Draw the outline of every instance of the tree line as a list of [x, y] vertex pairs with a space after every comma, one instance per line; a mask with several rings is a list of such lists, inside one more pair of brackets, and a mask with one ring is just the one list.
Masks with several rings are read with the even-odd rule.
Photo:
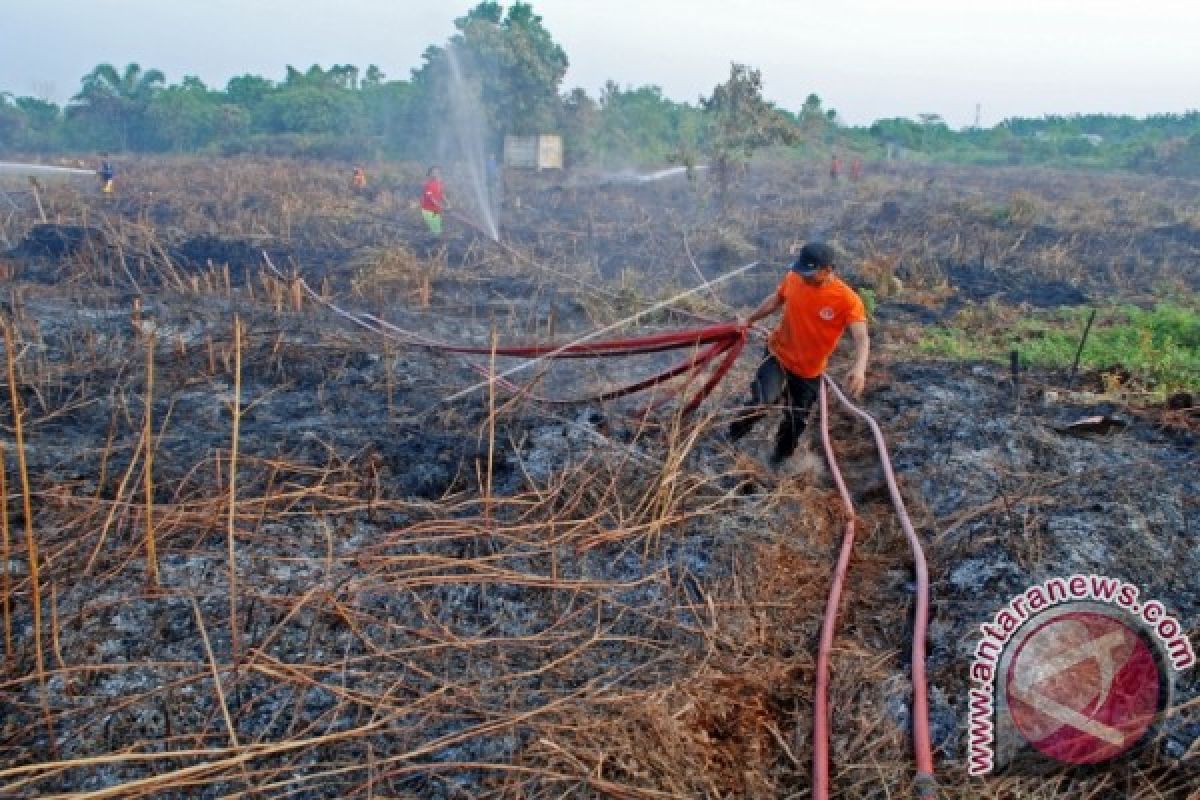
[[744, 65], [732, 64], [729, 79], [695, 104], [670, 100], [657, 86], [623, 87], [610, 80], [594, 98], [581, 88], [563, 91], [568, 59], [528, 2], [500, 3], [487, 0], [454, 22], [455, 32], [445, 44], [429, 46], [407, 79], [390, 79], [376, 66], [287, 67], [282, 81], [244, 73], [217, 90], [191, 75], [172, 85], [159, 69], [101, 64], [82, 78], [79, 91], [63, 106], [36, 97], [0, 92], [0, 153], [34, 155], [104, 151], [151, 153], [256, 153], [355, 160], [373, 158], [431, 159], [448, 122], [452, 98], [467, 95], [478, 110], [490, 152], [498, 152], [505, 134], [561, 133], [569, 163], [599, 165], [711, 161], [720, 174], [758, 148], [775, 144], [803, 158], [843, 151], [874, 157], [998, 164], [1057, 164], [1200, 175], [1200, 112], [1133, 117], [1101, 114], [1006, 120], [990, 128], [951, 129], [937, 113], [883, 120], [861, 127], [848, 126], [813, 93], [797, 111], [778, 108], [762, 99], [760, 72]]

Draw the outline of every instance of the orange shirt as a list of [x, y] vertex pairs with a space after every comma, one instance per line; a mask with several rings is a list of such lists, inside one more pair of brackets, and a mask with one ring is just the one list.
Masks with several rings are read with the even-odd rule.
[[823, 286], [813, 286], [807, 283], [796, 273], [789, 271], [778, 287], [777, 293], [784, 302], [782, 321], [769, 337], [768, 348], [789, 372], [804, 378], [814, 378], [822, 373], [843, 331], [850, 323], [866, 320], [865, 308], [857, 293], [836, 276]]

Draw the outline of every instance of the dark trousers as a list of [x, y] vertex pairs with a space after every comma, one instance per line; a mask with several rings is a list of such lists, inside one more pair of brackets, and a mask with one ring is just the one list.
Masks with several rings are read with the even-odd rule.
[[791, 456], [806, 425], [807, 416], [818, 397], [821, 377], [803, 378], [788, 372], [769, 351], [759, 366], [752, 384], [750, 401], [730, 427], [730, 438], [735, 441], [746, 435], [767, 412], [769, 406], [781, 404], [785, 406], [783, 418], [777, 432], [772, 462], [779, 463]]

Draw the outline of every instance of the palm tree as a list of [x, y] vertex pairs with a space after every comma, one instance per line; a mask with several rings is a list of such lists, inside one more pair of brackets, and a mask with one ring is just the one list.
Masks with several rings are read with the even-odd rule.
[[164, 88], [165, 76], [160, 70], [154, 69], [143, 71], [139, 64], [133, 63], [127, 65], [123, 73], [119, 73], [112, 65], [106, 63], [99, 65], [83, 78], [81, 92], [73, 99], [78, 100], [86, 100], [99, 95], [115, 96], [133, 101], [150, 99], [158, 90]]
[[68, 111], [75, 117], [82, 117], [110, 128], [118, 136], [120, 149], [128, 149], [130, 145], [144, 139], [142, 128], [150, 103], [165, 86], [165, 75], [158, 69], [143, 70], [137, 63], [129, 63], [121, 73], [110, 64], [104, 63], [97, 66], [82, 79], [80, 92], [72, 98]]

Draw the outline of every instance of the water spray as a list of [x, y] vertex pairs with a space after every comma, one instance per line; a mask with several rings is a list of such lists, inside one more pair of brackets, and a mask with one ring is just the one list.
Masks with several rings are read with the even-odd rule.
[[455, 45], [450, 45], [445, 50], [450, 79], [446, 88], [449, 103], [452, 155], [464, 166], [471, 197], [478, 214], [479, 226], [491, 240], [498, 241], [499, 235], [485, 155], [485, 142], [487, 127], [483, 109], [478, 93], [467, 80]]
[[13, 162], [0, 162], [0, 178], [13, 177], [20, 179], [47, 179], [96, 178], [96, 170], [36, 164], [29, 164]]

